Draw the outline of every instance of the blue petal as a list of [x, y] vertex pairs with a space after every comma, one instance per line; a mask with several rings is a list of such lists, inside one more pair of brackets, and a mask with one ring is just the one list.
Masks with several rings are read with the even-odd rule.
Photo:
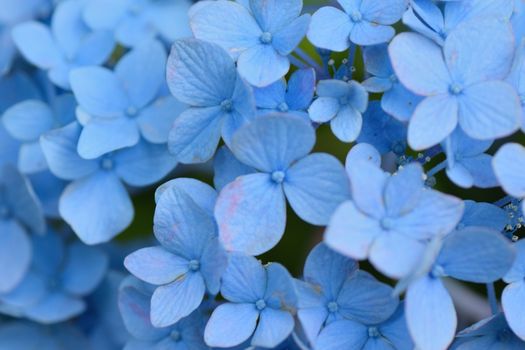
[[292, 277], [285, 267], [278, 263], [270, 263], [264, 267], [267, 273], [266, 290], [264, 295], [264, 299], [268, 307], [279, 310], [292, 310], [296, 308], [297, 304], [297, 296]]
[[502, 231], [508, 222], [509, 219], [506, 211], [498, 206], [488, 203], [476, 202], [469, 200], [465, 200], [465, 209], [463, 217], [458, 225], [463, 227], [474, 226], [480, 226], [494, 229], [498, 231]]
[[153, 294], [151, 301], [151, 322], [156, 327], [165, 327], [176, 323], [182, 318], [187, 316], [196, 309], [202, 302], [205, 292], [205, 286], [203, 278], [201, 274], [197, 272], [194, 273], [190, 272], [171, 283], [157, 288]]
[[240, 55], [237, 64], [239, 74], [250, 84], [259, 87], [266, 86], [278, 80], [288, 73], [290, 66], [289, 59], [278, 52], [270, 45], [260, 44], [248, 49]]
[[355, 275], [345, 281], [337, 298], [337, 304], [340, 306], [338, 312], [346, 318], [367, 324], [375, 324], [385, 321], [393, 314], [397, 307], [399, 302], [397, 298], [393, 294], [393, 289], [389, 286], [378, 281], [373, 277], [365, 272], [360, 271]]
[[180, 257], [169, 252], [161, 247], [146, 247], [138, 250], [127, 256], [124, 261], [125, 268], [138, 278], [150, 284], [159, 285], [170, 283], [180, 278], [189, 271], [189, 261], [185, 258]]
[[164, 47], [158, 41], [153, 41], [138, 46], [120, 59], [115, 69], [115, 73], [123, 85], [125, 91], [129, 97], [131, 104], [136, 110], [144, 107], [151, 102], [158, 93], [161, 86], [165, 78], [165, 68], [167, 57]]
[[253, 90], [257, 108], [272, 109], [277, 109], [281, 103], [285, 102], [287, 84], [285, 79], [281, 79], [270, 85], [258, 88], [253, 88]]
[[107, 153], [136, 145], [140, 139], [140, 135], [138, 127], [135, 121], [126, 117], [121, 117], [117, 118], [99, 118], [90, 120], [83, 128], [79, 139], [77, 148], [79, 155], [86, 159], [95, 159]]
[[62, 322], [81, 314], [86, 308], [85, 302], [80, 299], [58, 292], [52, 292], [37, 304], [30, 307], [26, 312], [28, 318], [37, 322], [47, 324]]
[[493, 159], [493, 165], [495, 173], [503, 189], [508, 193], [518, 198], [525, 197], [525, 183], [524, 172], [520, 170], [525, 166], [525, 148], [517, 143], [508, 143], [501, 147], [495, 155]]
[[249, 338], [254, 332], [259, 314], [257, 310], [253, 304], [241, 304], [225, 303], [217, 307], [212, 314], [206, 326], [204, 334], [204, 338], [207, 345], [215, 347], [232, 347], [240, 344]]
[[493, 282], [503, 277], [512, 265], [514, 258], [514, 253], [506, 238], [497, 231], [478, 227], [473, 227], [457, 231], [451, 234], [445, 239], [439, 256], [436, 263], [442, 267], [447, 275], [451, 276], [457, 279], [478, 283], [488, 283]]
[[101, 29], [112, 29], [116, 27], [119, 21], [124, 14], [124, 12], [127, 8], [129, 2], [126, 0], [116, 0], [108, 3], [103, 0], [94, 0], [84, 4], [83, 15], [83, 19], [89, 27], [96, 30]]
[[293, 116], [271, 115], [257, 118], [241, 128], [235, 135], [232, 142], [231, 149], [237, 159], [246, 164], [264, 172], [280, 171], [284, 171], [289, 167], [291, 163], [307, 155], [313, 147], [315, 140], [315, 132], [312, 126], [303, 120]]
[[404, 304], [400, 303], [395, 313], [385, 322], [380, 325], [379, 328], [380, 333], [397, 349], [401, 349], [408, 348], [412, 349], [414, 347], [407, 326], [404, 310]]
[[[291, 20], [282, 28], [273, 34], [272, 45], [281, 55], [285, 56], [290, 54], [299, 44], [306, 34], [311, 18], [309, 14], [306, 14]], [[282, 7], [284, 3], [280, 2], [279, 5], [279, 9], [277, 13], [285, 14], [285, 10]]]
[[77, 152], [77, 142], [80, 135], [81, 129], [78, 123], [72, 123], [62, 128], [54, 130], [46, 134], [41, 137], [41, 146], [51, 172], [60, 178], [68, 180], [72, 180], [80, 178], [92, 173], [98, 169], [98, 162], [94, 160], [87, 160], [80, 157]]
[[168, 189], [173, 187], [183, 191], [202, 209], [213, 215], [217, 194], [215, 190], [209, 185], [193, 178], [183, 178], [179, 177], [179, 178], [174, 179], [167, 182], [158, 187], [155, 193], [155, 202], [158, 202], [163, 193]]
[[288, 82], [288, 87], [286, 95], [286, 102], [289, 108], [293, 110], [306, 110], [310, 105], [313, 97], [316, 79], [315, 69], [309, 68], [298, 70], [292, 74]]
[[22, 227], [14, 221], [0, 221], [0, 225], [2, 234], [0, 237], [1, 244], [0, 245], [0, 293], [5, 293], [10, 291], [16, 287], [22, 280], [27, 272], [31, 261], [32, 250], [30, 241], [26, 233]]
[[389, 0], [378, 2], [371, 0], [363, 0], [360, 6], [360, 10], [363, 14], [363, 18], [370, 22], [375, 23], [386, 25], [390, 25], [395, 23], [401, 19], [401, 17], [409, 5], [407, 0]]
[[429, 39], [414, 33], [403, 33], [396, 36], [389, 45], [389, 53], [395, 73], [400, 80], [407, 88], [413, 92], [421, 95], [430, 96], [447, 92], [451, 81], [443, 56], [441, 48]]
[[346, 50], [350, 46], [350, 42], [349, 38], [353, 25], [348, 15], [340, 10], [329, 6], [322, 7], [313, 14], [307, 35], [309, 41], [317, 47], [339, 52]]
[[[173, 46], [167, 62], [167, 80], [171, 93], [182, 102], [193, 106], [206, 107], [219, 105], [226, 99], [230, 99], [232, 95], [237, 77], [235, 66], [233, 61], [224, 50], [214, 44], [193, 39], [177, 40]], [[227, 17], [232, 16], [229, 13]]]
[[393, 27], [378, 24], [377, 22], [371, 22], [363, 20], [363, 21], [354, 24], [354, 26], [350, 35], [350, 40], [354, 43], [358, 45], [375, 45], [388, 42], [395, 35], [395, 31]]
[[46, 160], [41, 147], [38, 142], [30, 142], [22, 145], [20, 149], [18, 163], [18, 168], [22, 173], [27, 174], [32, 174], [44, 171], [48, 168]]
[[416, 108], [410, 120], [408, 131], [408, 142], [411, 147], [416, 150], [421, 150], [429, 148], [443, 141], [449, 135], [453, 132], [457, 125], [458, 121], [458, 116], [459, 104], [457, 99], [453, 96], [443, 94], [425, 98]]
[[81, 240], [87, 244], [96, 244], [108, 241], [121, 232], [131, 223], [134, 213], [133, 206], [125, 188], [117, 177], [112, 172], [100, 171], [88, 177], [76, 181], [67, 186], [60, 200], [59, 211], [64, 220], [70, 225]]
[[136, 121], [139, 126], [140, 131], [145, 140], [156, 144], [166, 143], [168, 140], [169, 131], [173, 124], [175, 119], [186, 109], [186, 106], [171, 96], [166, 96], [155, 100], [151, 105], [147, 107], [136, 117]]
[[351, 106], [343, 106], [338, 112], [336, 116], [332, 120], [330, 124], [332, 131], [336, 137], [340, 140], [344, 142], [351, 142], [355, 141], [358, 137], [361, 131], [363, 120], [361, 113], [355, 108]]
[[387, 180], [384, 193], [385, 204], [387, 209], [387, 214], [393, 217], [401, 216], [415, 208], [418, 204], [424, 185], [423, 179], [424, 177], [423, 168], [417, 163], [411, 163], [405, 166], [394, 175]]
[[481, 140], [490, 140], [510, 135], [519, 128], [521, 121], [521, 107], [519, 99], [514, 88], [505, 82], [497, 81], [484, 82], [470, 86], [464, 90], [463, 94], [459, 100], [459, 124], [465, 133], [473, 138]]
[[326, 225], [336, 208], [344, 201], [350, 198], [350, 189], [349, 182], [343, 167], [338, 160], [330, 155], [321, 153], [314, 153], [300, 160], [288, 169], [284, 183], [284, 192], [290, 204], [299, 217], [308, 222], [315, 225]]
[[200, 270], [205, 281], [207, 289], [210, 293], [214, 295], [218, 293], [221, 285], [221, 281], [224, 272], [228, 264], [228, 257], [224, 249], [217, 238], [214, 238], [209, 241], [202, 254], [202, 259], [200, 267]]
[[492, 164], [492, 156], [485, 154], [481, 154], [474, 157], [462, 159], [464, 160], [461, 163], [469, 172], [472, 176], [474, 185], [480, 188], [489, 188], [498, 186], [498, 182], [493, 171]]
[[41, 134], [53, 128], [54, 124], [54, 119], [51, 109], [43, 102], [36, 100], [27, 100], [13, 106], [4, 112], [2, 119], [6, 130], [15, 138], [22, 141], [33, 141], [38, 139]]
[[5, 294], [3, 293], [0, 299], [3, 303], [16, 308], [22, 308], [20, 309], [28, 308], [35, 304], [47, 294], [48, 290], [48, 282], [45, 276], [42, 276], [40, 273], [29, 270], [21, 282], [12, 290]]
[[82, 67], [71, 71], [70, 76], [71, 87], [80, 106], [86, 111], [96, 117], [106, 117], [106, 118], [122, 116], [127, 107], [129, 107], [130, 103], [128, 96], [126, 96], [122, 83], [112, 71], [102, 67]]
[[32, 63], [43, 69], [49, 69], [61, 64], [63, 59], [49, 29], [44, 25], [40, 23], [31, 21], [23, 23], [15, 27], [12, 32], [13, 41], [14, 41], [17, 47], [25, 58]]
[[148, 143], [144, 141], [140, 141], [136, 146], [124, 149], [116, 153], [114, 157], [116, 174], [126, 183], [132, 186], [144, 186], [152, 184], [160, 180], [168, 174], [177, 164], [175, 158], [169, 154], [164, 145], [157, 145]]
[[77, 242], [69, 246], [66, 253], [67, 257], [62, 273], [61, 280], [64, 290], [74, 295], [83, 296], [92, 292], [101, 282], [107, 271], [109, 262], [107, 256], [101, 251], [96, 248], [86, 246]]
[[290, 313], [282, 310], [278, 310], [270, 308], [265, 308], [260, 315], [258, 325], [252, 338], [251, 343], [254, 346], [259, 346], [265, 348], [273, 348], [275, 347], [285, 340], [292, 331], [294, 327], [294, 319]]
[[378, 45], [368, 46], [363, 48], [363, 58], [365, 65], [366, 71], [373, 75], [377, 77], [386, 79], [390, 77], [393, 73], [392, 67], [390, 61], [386, 44], [382, 44]]
[[232, 109], [230, 112], [226, 111], [223, 113], [225, 116], [225, 120], [222, 129], [222, 137], [227, 145], [231, 145], [233, 135], [236, 133], [239, 128], [255, 117], [255, 100], [250, 85], [240, 78], [238, 78], [236, 82], [235, 87], [231, 101], [232, 103]]
[[229, 256], [229, 264], [223, 276], [222, 281], [221, 294], [229, 301], [240, 303], [253, 303], [264, 297], [267, 279], [266, 271], [259, 261], [253, 257], [238, 253], [231, 253]]
[[373, 218], [380, 219], [384, 214], [386, 210], [383, 195], [384, 187], [388, 178], [387, 173], [384, 172], [378, 167], [369, 161], [363, 160], [362, 160], [351, 163], [355, 166], [351, 166], [347, 169], [351, 182], [352, 195], [356, 207], [364, 213]]
[[157, 33], [155, 27], [149, 23], [144, 16], [127, 13], [120, 21], [115, 31], [115, 39], [125, 47], [133, 47], [141, 44], [141, 43], [150, 41], [154, 39]]
[[[317, 97], [310, 106], [308, 110], [309, 115], [312, 120], [319, 123], [326, 122], [332, 119], [336, 116], [339, 111], [341, 107], [339, 103], [338, 99], [330, 97]], [[321, 86], [321, 82], [316, 89], [319, 94], [319, 87]]]
[[215, 211], [215, 215], [219, 228], [219, 237], [227, 250], [244, 252], [251, 255], [258, 255], [269, 250], [277, 244], [283, 235], [286, 221], [286, 209], [284, 193], [281, 186], [272, 181], [268, 174], [252, 174], [240, 177], [225, 187], [219, 195]]
[[516, 335], [522, 339], [525, 338], [524, 315], [525, 309], [523, 301], [525, 297], [525, 283], [522, 281], [517, 281], [505, 287], [502, 296], [502, 304], [506, 319], [509, 325]]
[[221, 128], [223, 120], [220, 107], [208, 107], [204, 108], [189, 108], [178, 117], [175, 121], [168, 137], [168, 144], [169, 150], [179, 162], [187, 164], [198, 163], [202, 163], [210, 159], [215, 151], [219, 142], [221, 134]]
[[356, 349], [362, 349], [368, 339], [368, 331], [366, 326], [358, 322], [349, 320], [342, 320], [330, 324], [322, 330], [315, 344], [315, 349], [324, 350]]
[[348, 153], [345, 162], [345, 169], [348, 175], [351, 173], [354, 166], [359, 166], [359, 162], [366, 161], [364, 162], [369, 162], [378, 167], [382, 166], [381, 165], [381, 155], [374, 146], [370, 145], [371, 144], [361, 142], [355, 145], [351, 149]]
[[430, 350], [435, 350], [446, 349], [453, 339], [456, 330], [457, 320], [456, 314], [452, 300], [448, 292], [443, 285], [440, 279], [436, 279], [429, 277], [424, 277], [410, 286], [407, 292], [406, 299], [406, 316], [409, 329], [416, 346], [422, 348]]
[[219, 191], [223, 188], [229, 183], [234, 181], [237, 177], [255, 172], [255, 169], [240, 162], [226, 146], [221, 146], [217, 152], [214, 158], [214, 185]]
[[381, 102], [381, 106], [385, 112], [391, 115], [402, 122], [408, 121], [412, 116], [416, 108], [423, 98], [414, 94], [408, 90], [402, 85], [399, 82], [393, 85], [392, 89], [384, 93]]
[[218, 44], [227, 51], [235, 59], [246, 49], [259, 44], [259, 38], [262, 33], [261, 29], [250, 13], [248, 9], [234, 2], [219, 1], [219, 2], [208, 1], [202, 4], [198, 4], [198, 8], [190, 13], [190, 24], [193, 32], [196, 38]]

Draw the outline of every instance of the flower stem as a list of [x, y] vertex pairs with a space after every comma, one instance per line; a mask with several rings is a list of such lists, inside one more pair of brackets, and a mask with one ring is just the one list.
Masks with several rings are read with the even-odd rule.
[[487, 283], [486, 286], [487, 290], [487, 294], [492, 313], [494, 315], [498, 313], [499, 311], [498, 303], [496, 297], [495, 289], [493, 283]]
[[445, 159], [444, 161], [443, 161], [435, 166], [427, 172], [427, 176], [430, 177], [434, 176], [436, 174], [442, 170], [446, 168], [447, 162]]

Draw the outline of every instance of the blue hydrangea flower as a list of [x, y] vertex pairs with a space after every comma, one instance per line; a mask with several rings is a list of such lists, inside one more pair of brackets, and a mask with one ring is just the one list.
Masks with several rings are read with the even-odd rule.
[[464, 281], [479, 283], [491, 283], [502, 277], [510, 268], [514, 259], [514, 252], [508, 240], [497, 231], [485, 228], [475, 227], [469, 227], [452, 233], [445, 237], [442, 244], [436, 239], [437, 244], [430, 245], [426, 256], [408, 279], [410, 280], [405, 299], [405, 310], [409, 330], [417, 348], [424, 350], [445, 349], [452, 341], [456, 330], [457, 320], [455, 309], [452, 300], [441, 279], [447, 276]]
[[141, 141], [136, 146], [111, 153], [106, 154], [96, 159], [87, 160], [80, 157], [77, 152], [77, 145], [81, 131], [79, 123], [73, 122], [65, 127], [54, 130], [42, 136], [41, 145], [50, 169], [53, 174], [62, 179], [73, 181], [65, 189], [60, 199], [59, 208], [61, 216], [73, 229], [82, 241], [88, 244], [95, 244], [108, 241], [123, 230], [131, 223], [134, 213], [133, 206], [123, 182], [131, 186], [140, 187], [154, 183], [168, 174], [175, 167], [176, 162], [168, 153], [162, 145], [156, 145]]
[[69, 89], [69, 73], [72, 68], [89, 65], [96, 65], [104, 63], [112, 53], [114, 46], [114, 41], [110, 32], [106, 31], [91, 31], [84, 23], [82, 17], [83, 1], [64, 1], [58, 5], [53, 15], [50, 27], [38, 22], [30, 21], [17, 25], [12, 32], [13, 40], [21, 53], [31, 63], [48, 72], [49, 79], [58, 86], [64, 89]]
[[154, 233], [161, 246], [143, 248], [126, 257], [125, 266], [130, 272], [143, 281], [157, 286], [151, 298], [151, 322], [156, 327], [165, 327], [174, 324], [194, 311], [201, 305], [206, 291], [212, 294], [217, 294], [220, 287], [220, 279], [227, 263], [227, 256], [217, 237], [217, 229], [210, 204], [215, 202], [216, 192], [203, 183], [197, 183], [203, 190], [194, 192], [187, 189], [183, 190], [180, 185], [172, 184], [165, 188], [158, 199], [154, 220]]
[[400, 20], [409, 2], [405, 0], [387, 0], [378, 2], [373, 0], [337, 0], [344, 12], [332, 6], [323, 7], [313, 14], [307, 36], [311, 43], [317, 47], [334, 51], [344, 51], [353, 43], [359, 45], [373, 45], [388, 42], [395, 34], [395, 29], [390, 26]]
[[260, 115], [268, 114], [274, 112], [290, 113], [308, 119], [308, 115], [307, 110], [310, 105], [313, 98], [316, 83], [315, 72], [312, 68], [298, 70], [291, 75], [288, 84], [284, 78], [266, 87], [253, 89], [257, 108]]
[[264, 265], [253, 257], [247, 256], [237, 253], [231, 253], [229, 261], [229, 265], [222, 278], [221, 294], [227, 302], [218, 306], [213, 312], [206, 326], [204, 336], [205, 341], [209, 346], [222, 347], [230, 347], [240, 344], [251, 337], [251, 345], [266, 348], [274, 348], [288, 337], [294, 328], [294, 320], [292, 314], [296, 308], [297, 298], [292, 278], [289, 273], [282, 265], [275, 263]]
[[190, 315], [182, 319], [172, 326], [157, 328], [153, 326], [148, 316], [150, 313], [150, 301], [153, 291], [151, 286], [135, 281], [124, 281], [119, 293], [118, 302], [122, 317], [127, 329], [133, 337], [126, 343], [125, 350], [144, 350], [167, 349], [186, 349], [205, 350], [210, 349], [204, 342], [203, 336], [204, 328], [204, 318], [200, 310], [194, 312]]
[[407, 88], [425, 98], [418, 106], [410, 120], [408, 131], [408, 143], [413, 149], [420, 150], [438, 144], [454, 131], [458, 124], [467, 135], [475, 139], [490, 140], [506, 136], [514, 132], [520, 126], [521, 106], [515, 89], [509, 84], [500, 80], [506, 76], [510, 69], [514, 53], [513, 37], [510, 25], [496, 20], [486, 20], [481, 22], [466, 23], [454, 30], [446, 39], [443, 50], [431, 40], [414, 33], [403, 33], [394, 38], [389, 47], [390, 56], [397, 76]]
[[168, 59], [167, 80], [171, 93], [177, 98], [191, 107], [179, 116], [174, 123], [169, 136], [169, 150], [181, 163], [197, 163], [204, 162], [210, 159], [217, 148], [221, 135], [227, 144], [231, 143], [232, 136], [239, 126], [255, 115], [255, 103], [251, 87], [241, 79], [236, 70], [235, 64], [226, 52], [217, 45], [193, 39], [175, 41]]
[[400, 155], [404, 154], [406, 149], [406, 141], [407, 129], [406, 125], [390, 116], [384, 112], [381, 106], [381, 103], [377, 101], [372, 101], [369, 105], [367, 110], [363, 116], [363, 124], [362, 129], [356, 142], [362, 143], [362, 142], [371, 144], [382, 154], [390, 152]]
[[511, 268], [503, 278], [504, 281], [508, 284], [503, 291], [501, 300], [506, 319], [510, 327], [518, 337], [525, 340], [525, 327], [523, 323], [523, 312], [525, 308], [523, 301], [525, 297], [525, 240], [521, 240], [514, 244], [516, 251], [516, 258]]
[[503, 313], [498, 313], [471, 326], [459, 332], [455, 341], [451, 349], [456, 350], [500, 349], [513, 350], [523, 349], [525, 346], [525, 342], [520, 339], [514, 334], [505, 320]]
[[21, 172], [28, 174], [40, 172], [47, 169], [47, 164], [39, 143], [39, 139], [41, 135], [55, 128], [64, 126], [75, 120], [75, 114], [76, 102], [74, 98], [71, 94], [64, 94], [55, 98], [50, 104], [37, 100], [32, 99], [21, 102], [14, 105], [4, 112], [2, 117], [2, 121], [7, 131], [16, 139], [22, 142], [18, 157], [18, 167]]
[[[525, 172], [522, 171], [525, 169], [525, 148], [519, 144], [515, 143], [507, 143], [499, 149], [493, 158], [493, 162], [492, 162], [495, 174], [502, 188], [509, 194], [519, 199], [525, 198]], [[525, 200], [522, 203], [522, 210], [525, 214]]]
[[318, 334], [323, 328], [335, 321], [343, 319], [352, 320], [366, 324], [376, 324], [384, 321], [392, 315], [398, 306], [398, 299], [392, 295], [392, 288], [379, 282], [371, 275], [363, 271], [358, 271], [358, 266], [356, 262], [333, 251], [321, 243], [311, 251], [306, 261], [304, 271], [304, 282], [297, 279], [296, 284], [298, 295], [298, 310], [297, 315], [307, 338], [311, 344], [315, 344]]
[[189, 19], [187, 13], [192, 3], [190, 0], [166, 0], [162, 1], [148, 0], [113, 0], [109, 2], [104, 0], [93, 0], [86, 3], [82, 13], [85, 23], [93, 30], [105, 30], [113, 32], [116, 40], [121, 44], [127, 47], [133, 47], [158, 37], [169, 43], [181, 38], [191, 36], [189, 25]]
[[368, 92], [375, 93], [383, 93], [381, 100], [381, 106], [384, 111], [401, 121], [408, 121], [412, 115], [416, 107], [422, 99], [421, 97], [416, 95], [408, 90], [400, 83], [395, 74], [391, 65], [387, 49], [387, 45], [376, 45], [363, 47], [363, 58], [367, 72], [374, 75], [363, 81], [362, 85]]
[[468, 136], [458, 128], [446, 140], [443, 145], [447, 159], [447, 164], [446, 173], [449, 179], [457, 185], [461, 187], [468, 188], [474, 186], [484, 188], [496, 187], [498, 183], [492, 168], [492, 156], [485, 152], [492, 146], [492, 141], [482, 141], [473, 139]]
[[318, 83], [316, 90], [317, 97], [308, 110], [311, 119], [316, 122], [321, 123], [330, 121], [330, 125], [333, 133], [343, 142], [352, 142], [356, 140], [360, 133], [363, 121], [362, 114], [367, 109], [368, 101], [368, 94], [364, 87], [355, 81], [351, 81], [347, 82], [339, 80], [323, 80]]
[[3, 0], [0, 5], [2, 9], [0, 16], [0, 77], [10, 71], [16, 56], [16, 48], [11, 37], [11, 31], [13, 27], [20, 23], [38, 17], [46, 16], [50, 8], [50, 4], [48, 0]]
[[65, 321], [82, 313], [86, 308], [84, 297], [94, 291], [105, 275], [108, 264], [107, 256], [101, 251], [96, 248], [87, 246], [78, 242], [67, 244], [54, 232], [49, 231], [43, 236], [34, 236], [32, 242], [33, 253], [32, 266], [25, 278], [9, 293], [0, 295], [2, 307], [14, 311], [14, 315], [25, 317], [38, 322], [47, 324]]
[[102, 67], [84, 67], [73, 70], [70, 75], [71, 87], [83, 112], [80, 121], [84, 126], [78, 143], [78, 154], [87, 159], [93, 159], [112, 151], [136, 145], [142, 137], [146, 140], [153, 143], [167, 143], [169, 129], [173, 121], [182, 110], [181, 104], [170, 96], [164, 96], [163, 92], [166, 58], [165, 48], [158, 42], [154, 41], [143, 44], [126, 54], [119, 62], [115, 68], [114, 72]]
[[310, 14], [301, 15], [303, 0], [250, 0], [248, 8], [233, 1], [218, 0], [220, 1], [207, 1], [196, 4], [190, 13], [190, 25], [196, 38], [215, 43], [227, 50], [231, 56], [237, 63], [238, 70], [241, 76], [251, 84], [259, 87], [266, 86], [278, 80], [288, 72], [290, 67], [290, 62], [287, 56], [296, 48], [305, 35], [310, 21]]
[[330, 324], [322, 331], [316, 343], [315, 349], [322, 350], [355, 349], [359, 350], [378, 349], [400, 350], [409, 349], [413, 349], [413, 344], [409, 335], [403, 310], [402, 303], [388, 320], [382, 322], [377, 324], [364, 324], [355, 320], [340, 320]]
[[513, 0], [480, 0], [458, 1], [453, 0], [446, 2], [443, 12], [437, 4], [430, 0], [412, 0], [410, 9], [403, 16], [403, 23], [413, 30], [422, 34], [433, 40], [440, 45], [443, 45], [446, 38], [456, 27], [464, 22], [472, 21], [472, 22], [490, 18], [497, 18], [503, 20], [509, 20], [513, 11]]
[[8, 292], [18, 285], [27, 273], [31, 262], [32, 254], [31, 242], [28, 233], [43, 233], [45, 229], [45, 222], [42, 209], [36, 197], [28, 180], [21, 175], [17, 170], [10, 166], [5, 166], [0, 169], [0, 268], [0, 293]]
[[315, 132], [311, 124], [297, 117], [277, 114], [257, 118], [240, 129], [233, 138], [231, 149], [236, 158], [245, 164], [254, 168], [257, 172], [239, 177], [223, 188], [219, 195], [215, 209], [215, 214], [219, 227], [219, 236], [227, 250], [239, 251], [252, 255], [257, 255], [267, 251], [277, 244], [284, 232], [286, 221], [286, 199], [300, 218], [314, 225], [326, 225], [333, 212], [341, 202], [349, 198], [348, 180], [342, 166], [337, 159], [330, 155], [322, 153], [315, 153], [308, 155], [315, 143]]
[[411, 271], [421, 259], [428, 240], [435, 236], [447, 234], [455, 228], [463, 214], [463, 202], [456, 198], [424, 187], [422, 167], [417, 162], [405, 166], [394, 175], [389, 176], [372, 163], [361, 160], [353, 162], [354, 167], [349, 168], [352, 192], [352, 199], [341, 204], [331, 219], [324, 238], [329, 247], [347, 256], [360, 260], [368, 258], [375, 268], [387, 276], [395, 278], [403, 277]]

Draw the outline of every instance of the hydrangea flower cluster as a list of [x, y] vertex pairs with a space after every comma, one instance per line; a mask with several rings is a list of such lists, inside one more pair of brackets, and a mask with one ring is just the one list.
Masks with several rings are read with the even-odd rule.
[[[525, 239], [523, 235], [525, 196], [525, 1], [517, 0], [310, 0], [133, 0], [0, 0], [0, 349], [99, 350], [204, 350], [208, 349], [345, 350], [454, 350], [525, 349]], [[305, 264], [298, 270], [289, 258]]]

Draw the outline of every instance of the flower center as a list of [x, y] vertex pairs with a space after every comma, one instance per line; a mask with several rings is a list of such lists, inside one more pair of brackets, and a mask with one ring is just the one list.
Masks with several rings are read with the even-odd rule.
[[271, 33], [269, 32], [265, 32], [261, 34], [260, 38], [260, 42], [264, 44], [269, 44], [271, 43], [273, 38]]
[[289, 108], [289, 106], [284, 102], [281, 103], [277, 106], [279, 107], [277, 107], [280, 112], [288, 112]]
[[190, 261], [188, 265], [189, 269], [194, 272], [198, 271], [200, 268], [200, 262], [198, 260], [194, 259]]
[[458, 95], [462, 93], [463, 89], [459, 84], [455, 83], [454, 82], [451, 86], [450, 84], [449, 90], [452, 95]]
[[392, 146], [391, 148], [393, 152], [397, 155], [402, 155], [404, 154], [406, 149], [406, 145], [404, 142], [400, 141], [396, 141]]
[[170, 334], [170, 338], [175, 342], [177, 342], [181, 340], [181, 333], [177, 330], [173, 330]]
[[434, 265], [431, 272], [432, 277], [437, 278], [443, 277], [446, 276], [444, 269], [441, 265]]
[[388, 217], [384, 217], [386, 218], [382, 218], [380, 222], [381, 227], [386, 230], [391, 230], [394, 226], [394, 220]]
[[394, 74], [392, 74], [389, 78], [390, 82], [392, 83], [396, 83], [398, 80], [397, 76]]
[[128, 117], [135, 117], [138, 113], [138, 109], [136, 107], [132, 106], [131, 106], [126, 109], [126, 113]]
[[257, 310], [261, 311], [265, 309], [266, 307], [266, 302], [262, 299], [260, 299], [256, 301], [255, 305], [257, 309]]
[[330, 313], [334, 313], [337, 312], [339, 307], [336, 301], [332, 301], [327, 304], [327, 308]]
[[231, 112], [233, 108], [233, 102], [229, 99], [225, 99], [227, 100], [222, 101], [220, 107], [221, 105], [221, 109], [225, 112]]
[[107, 170], [112, 170], [114, 166], [114, 163], [112, 159], [110, 158], [103, 158], [101, 161], [101, 165], [102, 169]]
[[368, 328], [368, 334], [370, 338], [376, 338], [380, 336], [379, 330], [377, 329], [378, 328], [373, 326]]
[[274, 171], [271, 175], [271, 177], [274, 182], [279, 184], [283, 182], [285, 178], [285, 173], [282, 171]]
[[350, 13], [350, 17], [352, 21], [356, 23], [361, 22], [362, 18], [362, 14], [358, 11], [353, 11]]

